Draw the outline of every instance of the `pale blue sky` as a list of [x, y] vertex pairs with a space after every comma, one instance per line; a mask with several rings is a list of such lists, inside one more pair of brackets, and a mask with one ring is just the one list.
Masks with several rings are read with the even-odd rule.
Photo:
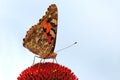
[[22, 0], [0, 0], [0, 54], [0, 80], [14, 80], [18, 77], [22, 70], [26, 69], [27, 67], [31, 66], [33, 59], [33, 54], [22, 46], [22, 40], [25, 35], [27, 30], [34, 24], [38, 22], [39, 18], [40, 18], [44, 15], [47, 8], [51, 3], [56, 3], [57, 6], [59, 11], [59, 18], [58, 31], [55, 51], [60, 49], [76, 41], [78, 42], [78, 44], [70, 48], [65, 50], [58, 53], [57, 59], [58, 63], [67, 67], [71, 69], [76, 75], [79, 79], [80, 80], [120, 80], [120, 0]]

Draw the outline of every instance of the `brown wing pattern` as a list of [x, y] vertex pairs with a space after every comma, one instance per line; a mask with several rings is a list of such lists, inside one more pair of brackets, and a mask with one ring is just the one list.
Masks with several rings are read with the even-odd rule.
[[46, 58], [50, 58], [55, 57], [56, 53], [55, 55], [54, 51], [56, 39], [57, 27], [57, 23], [58, 13], [57, 8], [55, 4], [51, 4], [53, 5], [50, 5], [45, 15], [44, 17], [43, 15], [43, 18], [39, 20], [39, 23], [33, 26], [28, 30], [26, 35], [24, 39], [23, 40], [23, 46], [25, 47], [34, 53], [40, 56], [40, 57], [45, 59]]

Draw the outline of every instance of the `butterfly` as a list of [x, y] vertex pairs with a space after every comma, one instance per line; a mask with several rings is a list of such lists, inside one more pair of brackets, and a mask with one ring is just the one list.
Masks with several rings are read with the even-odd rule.
[[24, 39], [23, 40], [23, 46], [32, 52], [40, 57], [40, 58], [45, 59], [54, 58], [52, 59], [56, 58], [57, 54], [54, 51], [56, 40], [57, 29], [58, 21], [58, 10], [56, 5], [55, 4], [51, 4], [47, 9], [47, 10], [44, 16], [40, 19], [38, 23], [34, 25], [28, 30]]

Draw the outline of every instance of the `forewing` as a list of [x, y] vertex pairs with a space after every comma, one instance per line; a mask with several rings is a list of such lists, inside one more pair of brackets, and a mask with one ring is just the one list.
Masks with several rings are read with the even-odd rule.
[[44, 17], [43, 15], [43, 18], [39, 20], [39, 23], [33, 26], [28, 30], [26, 35], [24, 39], [23, 40], [23, 46], [25, 47], [34, 53], [38, 55], [42, 58], [46, 58], [48, 56], [54, 51], [56, 39], [57, 27], [57, 21], [58, 15], [57, 8], [55, 4], [51, 4], [53, 5], [50, 5], [45, 15]]

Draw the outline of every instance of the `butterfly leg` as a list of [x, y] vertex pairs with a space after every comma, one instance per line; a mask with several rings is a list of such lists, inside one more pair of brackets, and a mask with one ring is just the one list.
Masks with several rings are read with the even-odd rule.
[[55, 58], [56, 63], [57, 63], [57, 59]]
[[38, 66], [38, 70], [40, 66], [40, 64], [41, 64], [43, 59], [41, 58], [40, 62]]
[[43, 63], [45, 63], [45, 59], [43, 59]]
[[40, 63], [42, 63], [42, 59], [43, 60], [41, 57]]
[[57, 64], [57, 61], [55, 57], [53, 60], [53, 64], [55, 61]]
[[32, 66], [33, 64], [34, 66], [35, 60], [36, 57], [40, 58], [38, 56], [34, 56], [33, 62]]

